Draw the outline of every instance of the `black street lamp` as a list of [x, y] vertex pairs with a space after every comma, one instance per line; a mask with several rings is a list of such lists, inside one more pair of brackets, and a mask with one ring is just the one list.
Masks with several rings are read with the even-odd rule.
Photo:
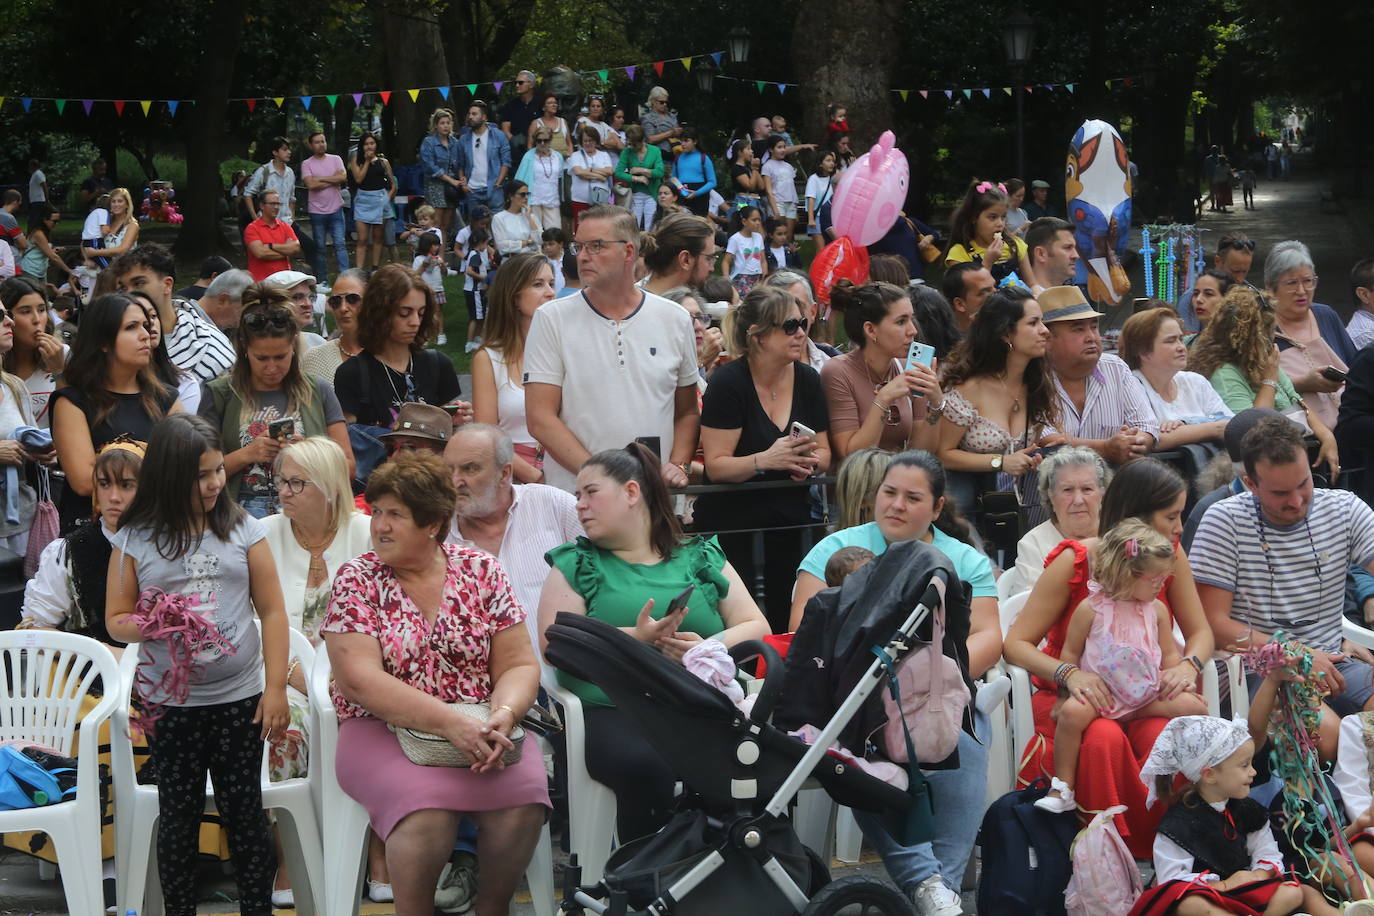
[[704, 94], [708, 95], [712, 94], [716, 72], [716, 68], [709, 56], [694, 65], [693, 70], [699, 90]]
[[751, 35], [747, 27], [741, 26], [736, 26], [728, 34], [728, 42], [731, 59], [736, 63], [743, 63], [748, 61], [751, 41]]
[[1003, 39], [1008, 63], [1012, 69], [1015, 82], [1013, 93], [1016, 99], [1017, 145], [1017, 175], [1024, 180], [1025, 165], [1024, 148], [1024, 69], [1030, 58], [1036, 30], [1034, 20], [1019, 7], [1004, 20]]

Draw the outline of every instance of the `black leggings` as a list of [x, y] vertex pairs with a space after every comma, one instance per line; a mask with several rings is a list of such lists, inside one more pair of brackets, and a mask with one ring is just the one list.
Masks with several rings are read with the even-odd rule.
[[242, 914], [271, 914], [271, 888], [277, 864], [271, 833], [262, 805], [260, 771], [263, 743], [259, 726], [252, 722], [261, 695], [230, 703], [197, 707], [169, 707], [158, 721], [151, 740], [152, 764], [156, 768], [160, 808], [157, 841], [158, 871], [168, 916], [194, 916], [197, 910], [196, 868], [198, 835], [204, 806], [205, 773], [209, 771], [221, 820], [227, 832]]
[[677, 778], [673, 770], [632, 721], [618, 709], [584, 705], [586, 764], [589, 775], [616, 794], [618, 839], [621, 844], [654, 833], [666, 823], [671, 812]]
[[788, 633], [792, 594], [797, 568], [805, 555], [800, 528], [763, 531], [763, 564], [756, 563], [754, 534], [718, 534], [718, 541], [729, 562], [741, 577], [749, 593], [753, 596], [757, 577], [762, 574], [764, 589], [763, 609], [772, 633]]

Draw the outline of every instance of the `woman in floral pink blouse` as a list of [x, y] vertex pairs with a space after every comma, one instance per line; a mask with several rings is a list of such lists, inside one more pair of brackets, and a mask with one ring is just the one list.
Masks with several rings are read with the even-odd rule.
[[[444, 544], [457, 497], [447, 465], [436, 454], [401, 454], [372, 472], [367, 487], [374, 550], [342, 566], [336, 575], [323, 631], [335, 674], [334, 703], [341, 719], [336, 764], [340, 786], [368, 811], [372, 827], [383, 840], [398, 912], [430, 912], [439, 875], [453, 845], [461, 815], [471, 816], [479, 826], [478, 853], [482, 870], [475, 913], [505, 914], [537, 841], [549, 802], [544, 765], [537, 749], [526, 749], [517, 763], [503, 766], [499, 756], [512, 746], [508, 734], [534, 700], [540, 672], [524, 621], [525, 614], [496, 558], [482, 552]], [[388, 725], [441, 735], [478, 761], [472, 768], [418, 766], [407, 760]], [[455, 702], [489, 702], [493, 713], [486, 724], [452, 709]]]

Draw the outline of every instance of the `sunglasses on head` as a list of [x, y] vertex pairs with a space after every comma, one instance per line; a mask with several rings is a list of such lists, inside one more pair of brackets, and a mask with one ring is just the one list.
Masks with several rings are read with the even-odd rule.
[[806, 332], [809, 326], [809, 321], [804, 318], [788, 318], [780, 326], [785, 335], [791, 336], [795, 334], [799, 331]]
[[265, 329], [284, 330], [294, 325], [294, 318], [289, 312], [278, 306], [274, 306], [265, 309], [246, 312], [241, 319], [244, 327], [250, 331], [257, 332]]
[[1222, 239], [1218, 245], [1218, 251], [1234, 250], [1241, 251], [1253, 251], [1256, 247], [1255, 242], [1251, 240], [1231, 239]]
[[358, 306], [362, 300], [362, 295], [354, 293], [330, 295], [326, 301], [330, 308], [337, 309], [341, 304], [346, 303], [351, 306]]

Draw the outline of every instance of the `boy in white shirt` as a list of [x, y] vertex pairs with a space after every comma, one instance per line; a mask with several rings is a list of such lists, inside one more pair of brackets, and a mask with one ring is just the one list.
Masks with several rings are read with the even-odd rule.
[[[104, 248], [103, 236], [109, 231], [110, 218], [108, 209], [110, 198], [110, 194], [106, 193], [99, 196], [84, 222], [81, 237], [83, 248]], [[109, 258], [100, 257], [93, 260], [102, 268], [108, 266]]]

